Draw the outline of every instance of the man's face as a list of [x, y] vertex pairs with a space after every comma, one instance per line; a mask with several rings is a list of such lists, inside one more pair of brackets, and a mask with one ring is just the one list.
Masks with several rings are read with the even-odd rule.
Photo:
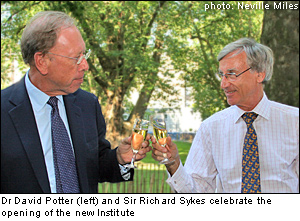
[[[80, 86], [83, 82], [84, 72], [88, 70], [89, 67], [87, 62], [84, 58], [78, 66], [77, 60], [68, 58], [61, 56], [65, 56], [75, 58], [79, 58], [86, 51], [85, 44], [80, 33], [78, 29], [74, 26], [75, 27], [71, 27], [63, 29], [59, 32], [57, 40], [54, 46], [47, 55], [49, 57], [48, 68], [48, 73], [46, 81], [48, 90], [52, 93], [54, 92], [58, 92], [63, 95], [73, 93], [78, 90]], [[53, 54], [63, 55], [59, 56]]]
[[[263, 94], [263, 88], [261, 83], [265, 75], [264, 74], [255, 72], [250, 69], [241, 75], [237, 77], [234, 83], [223, 77], [221, 83], [221, 87], [224, 91], [229, 105], [236, 105], [246, 111], [254, 110], [253, 109], [259, 102], [262, 98]], [[234, 72], [234, 73], [238, 74], [248, 69], [249, 67], [246, 60], [247, 60], [246, 54], [243, 50], [241, 53], [236, 54], [237, 50], [228, 54], [220, 61], [219, 66], [219, 71], [225, 74]]]

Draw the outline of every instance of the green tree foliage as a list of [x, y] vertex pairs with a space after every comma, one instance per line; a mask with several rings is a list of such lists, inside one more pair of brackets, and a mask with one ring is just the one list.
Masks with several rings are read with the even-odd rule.
[[[192, 96], [195, 100], [194, 110], [201, 112], [203, 119], [226, 106], [226, 100], [220, 89], [215, 73], [218, 69], [218, 63], [216, 57], [220, 49], [230, 42], [245, 36], [259, 39], [261, 30], [263, 10], [239, 10], [235, 1], [226, 2], [230, 8], [226, 10], [219, 7], [225, 2], [217, 1], [210, 2], [200, 1], [63, 1], [1, 1], [1, 61], [5, 60], [6, 62], [1, 62], [1, 79], [6, 79], [7, 73], [11, 72], [9, 65], [15, 57], [21, 66], [21, 70], [25, 70], [20, 58], [19, 40], [26, 23], [36, 12], [43, 10], [57, 10], [66, 12], [77, 20], [78, 26], [82, 33], [87, 48], [91, 48], [93, 52], [89, 60], [90, 71], [86, 73], [83, 87], [97, 95], [102, 105], [108, 128], [108, 138], [113, 142], [112, 138], [129, 131], [131, 119], [144, 114], [150, 99], [164, 99], [172, 109], [176, 106], [176, 100], [170, 100], [171, 95], [176, 95], [177, 91], [171, 86], [174, 75], [170, 70], [174, 69], [176, 73], [181, 73], [182, 86], [193, 87]], [[138, 91], [140, 95], [136, 105], [131, 104], [129, 99], [133, 90]], [[125, 109], [129, 110], [129, 118], [126, 123], [122, 116]], [[172, 67], [162, 68], [167, 60], [171, 60]], [[205, 11], [205, 4], [212, 4], [216, 7]]]
[[[238, 4], [243, 2], [230, 1], [226, 2], [227, 6], [222, 6], [225, 2], [217, 1], [210, 2], [202, 1], [191, 1], [187, 2], [181, 2], [177, 4], [178, 9], [173, 11], [178, 11], [173, 15], [174, 21], [171, 33], [168, 39], [168, 53], [171, 57], [176, 68], [184, 72], [182, 76], [187, 86], [192, 86], [194, 90], [192, 94], [195, 100], [194, 109], [200, 112], [203, 119], [224, 108], [227, 107], [226, 97], [220, 88], [220, 83], [217, 79], [215, 74], [218, 70], [217, 56], [219, 52], [225, 45], [242, 37], [250, 37], [258, 40], [260, 36], [263, 14], [261, 10], [243, 10], [238, 8]], [[244, 2], [244, 4], [256, 4], [256, 2]], [[211, 9], [205, 10], [205, 5]], [[224, 10], [222, 8], [230, 7], [230, 9]]]

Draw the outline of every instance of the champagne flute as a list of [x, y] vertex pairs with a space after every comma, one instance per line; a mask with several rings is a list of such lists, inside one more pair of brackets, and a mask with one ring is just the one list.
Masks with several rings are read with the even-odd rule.
[[136, 157], [136, 155], [141, 148], [143, 142], [146, 138], [148, 130], [149, 122], [148, 120], [141, 119], [137, 118], [135, 121], [133, 128], [131, 138], [132, 136], [131, 145], [133, 153], [133, 158], [132, 156], [131, 164], [128, 166], [126, 167], [131, 168], [137, 168], [134, 164]]
[[[153, 129], [153, 134], [158, 143], [162, 146], [165, 147], [170, 151], [170, 150], [166, 144], [166, 140], [168, 135], [167, 132], [165, 119], [164, 114], [159, 113], [154, 115], [151, 120], [152, 121]], [[161, 164], [168, 164], [174, 162], [174, 160], [170, 161], [167, 157], [167, 153], [163, 153], [164, 159], [158, 163]]]

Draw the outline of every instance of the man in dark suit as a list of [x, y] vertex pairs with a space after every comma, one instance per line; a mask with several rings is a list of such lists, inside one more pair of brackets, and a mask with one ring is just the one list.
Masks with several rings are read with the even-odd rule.
[[[116, 149], [112, 150], [109, 142], [105, 138], [106, 126], [97, 97], [78, 88], [83, 81], [84, 72], [89, 68], [87, 61], [89, 54], [85, 54], [85, 44], [79, 31], [76, 27], [73, 19], [64, 13], [48, 11], [39, 13], [29, 22], [24, 31], [21, 42], [22, 55], [25, 63], [29, 64], [30, 69], [21, 81], [1, 91], [1, 193], [57, 193], [57, 186], [62, 184], [58, 184], [57, 171], [54, 154], [52, 150], [53, 132], [51, 131], [52, 109], [48, 102], [50, 97], [56, 97], [58, 104], [59, 113], [70, 139], [70, 146], [75, 159], [75, 173], [77, 185], [80, 193], [96, 193], [98, 189], [98, 182], [119, 182], [133, 179], [133, 170], [126, 169], [123, 165], [130, 162], [132, 157], [131, 138], [124, 138]], [[149, 134], [137, 156], [137, 160], [144, 158], [146, 153], [150, 151], [149, 142]]]

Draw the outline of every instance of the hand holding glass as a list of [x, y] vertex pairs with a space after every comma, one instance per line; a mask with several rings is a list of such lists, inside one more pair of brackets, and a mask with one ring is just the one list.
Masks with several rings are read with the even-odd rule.
[[137, 118], [135, 121], [132, 132], [132, 137], [131, 135], [132, 140], [131, 141], [131, 145], [133, 153], [133, 158], [132, 156], [131, 164], [128, 166], [126, 167], [131, 168], [136, 168], [136, 166], [134, 164], [136, 157], [136, 155], [141, 148], [142, 146], [143, 141], [145, 140], [147, 135], [149, 123], [149, 121], [142, 119]]
[[[161, 146], [166, 147], [170, 152], [170, 150], [166, 144], [167, 136], [168, 136], [167, 132], [165, 119], [164, 114], [157, 114], [153, 116], [151, 122], [152, 120], [153, 130], [153, 134], [156, 140]], [[174, 162], [174, 160], [170, 161], [167, 157], [166, 153], [163, 154], [164, 158], [163, 160], [158, 163], [160, 164], [168, 164]]]

